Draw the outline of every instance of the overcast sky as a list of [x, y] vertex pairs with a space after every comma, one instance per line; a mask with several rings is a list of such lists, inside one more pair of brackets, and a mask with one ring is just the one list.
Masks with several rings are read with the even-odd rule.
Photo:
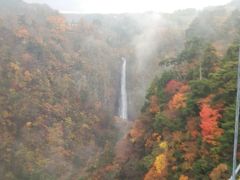
[[232, 0], [23, 0], [26, 2], [43, 3], [47, 4], [53, 8], [62, 11], [68, 12], [91, 13], [113, 13], [136, 12], [143, 12], [147, 11], [164, 12], [171, 12], [178, 9], [193, 8], [201, 9], [204, 7], [216, 5], [222, 5], [227, 3]]

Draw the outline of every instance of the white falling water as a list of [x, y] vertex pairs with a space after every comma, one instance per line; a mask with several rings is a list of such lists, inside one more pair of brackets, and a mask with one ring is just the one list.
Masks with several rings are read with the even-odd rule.
[[126, 60], [123, 56], [122, 58], [122, 62], [121, 79], [121, 86], [120, 103], [119, 114], [120, 118], [127, 120], [128, 116], [127, 118], [127, 98], [126, 81]]

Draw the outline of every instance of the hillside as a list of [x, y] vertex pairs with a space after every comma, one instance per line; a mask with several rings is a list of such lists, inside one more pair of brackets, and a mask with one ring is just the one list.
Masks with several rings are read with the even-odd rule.
[[[113, 51], [102, 39], [95, 39], [98, 35], [90, 25], [86, 23], [76, 28], [75, 32], [80, 34], [79, 39], [89, 36], [93, 39], [88, 46], [82, 46], [73, 40], [76, 36], [60, 14], [44, 6], [26, 4], [20, 1], [0, 1], [1, 12], [0, 37], [0, 52], [1, 56], [0, 77], [0, 113], [1, 121], [0, 130], [1, 148], [0, 179], [67, 179], [82, 176], [90, 165], [98, 162], [98, 158], [105, 150], [110, 151], [108, 147], [112, 147], [118, 136], [118, 131], [112, 119], [114, 112], [114, 105], [117, 98], [113, 98], [116, 89], [114, 84], [116, 76], [111, 76], [108, 60], [110, 55], [113, 61], [119, 58]], [[113, 77], [107, 79], [102, 76]], [[102, 50], [96, 50], [96, 46]], [[93, 29], [89, 32], [87, 28]], [[94, 59], [92, 52], [94, 48]], [[114, 71], [114, 66], [110, 69]], [[107, 54], [103, 52], [111, 52]]]
[[[27, 4], [20, 0], [0, 0], [0, 143], [0, 179], [8, 180], [77, 179], [181, 179], [227, 179], [230, 175], [236, 88], [236, 73], [240, 27], [238, 22], [240, 21], [239, 0], [223, 6], [206, 8], [200, 12], [193, 9], [180, 10], [170, 14], [162, 13], [116, 14], [103, 15], [95, 14], [82, 14], [78, 15], [62, 14], [45, 5]], [[124, 121], [117, 117], [119, 106], [121, 57], [127, 58], [127, 84], [129, 121]]]
[[128, 134], [120, 141], [116, 147], [122, 151], [117, 150], [113, 163], [103, 169], [96, 174], [108, 180], [111, 174], [119, 179], [142, 179], [146, 180], [163, 179], [177, 179], [181, 180], [196, 179], [209, 179], [213, 180], [228, 179], [231, 174], [235, 108], [237, 71], [237, 67], [239, 51], [239, 28], [238, 23], [240, 15], [240, 11], [233, 8], [229, 10], [230, 5], [221, 7], [209, 8], [198, 14], [186, 31], [186, 39], [185, 48], [174, 58], [166, 59], [162, 59], [159, 64], [161, 67], [165, 67], [165, 70], [160, 76], [155, 78], [147, 92], [145, 104], [142, 109], [142, 114], [137, 118]]
[[154, 76], [158, 74], [161, 70], [158, 65], [160, 59], [165, 58], [174, 57], [181, 51], [184, 46], [184, 39], [185, 35], [184, 33], [188, 26], [197, 14], [197, 11], [193, 9], [186, 9], [188, 10], [177, 11], [172, 14], [153, 13], [131, 14], [112, 14], [108, 15], [94, 14], [64, 14], [67, 20], [75, 25], [79, 21], [85, 21], [95, 26], [102, 34], [106, 34], [107, 39], [104, 40], [112, 47], [116, 48], [120, 55], [127, 57], [129, 66], [128, 67], [128, 80], [129, 110], [131, 119], [136, 118], [143, 103], [146, 90]]

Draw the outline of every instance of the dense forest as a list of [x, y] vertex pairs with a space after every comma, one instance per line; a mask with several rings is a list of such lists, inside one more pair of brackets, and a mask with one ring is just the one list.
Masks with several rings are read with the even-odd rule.
[[[100, 180], [123, 179], [136, 180], [157, 180], [162, 179], [177, 180], [228, 179], [231, 173], [237, 75], [237, 69], [240, 35], [240, 0], [235, 0], [225, 6], [209, 7], [200, 11], [192, 9], [180, 10], [173, 13], [155, 13], [151, 12], [135, 14], [62, 14], [46, 5], [28, 4], [20, 0], [0, 0], [0, 155], [0, 179], [7, 180], [83, 180], [87, 179]], [[118, 117], [120, 85], [121, 57], [127, 58], [127, 83], [129, 120], [125, 121]]]

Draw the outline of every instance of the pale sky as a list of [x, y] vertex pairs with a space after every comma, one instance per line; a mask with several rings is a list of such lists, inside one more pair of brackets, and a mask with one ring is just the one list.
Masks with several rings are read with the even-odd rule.
[[43, 3], [47, 4], [51, 7], [58, 10], [68, 12], [91, 13], [120, 13], [129, 12], [131, 13], [151, 11], [158, 12], [171, 12], [178, 9], [192, 8], [201, 9], [208, 6], [222, 5], [230, 2], [232, 0], [23, 0], [26, 2]]

